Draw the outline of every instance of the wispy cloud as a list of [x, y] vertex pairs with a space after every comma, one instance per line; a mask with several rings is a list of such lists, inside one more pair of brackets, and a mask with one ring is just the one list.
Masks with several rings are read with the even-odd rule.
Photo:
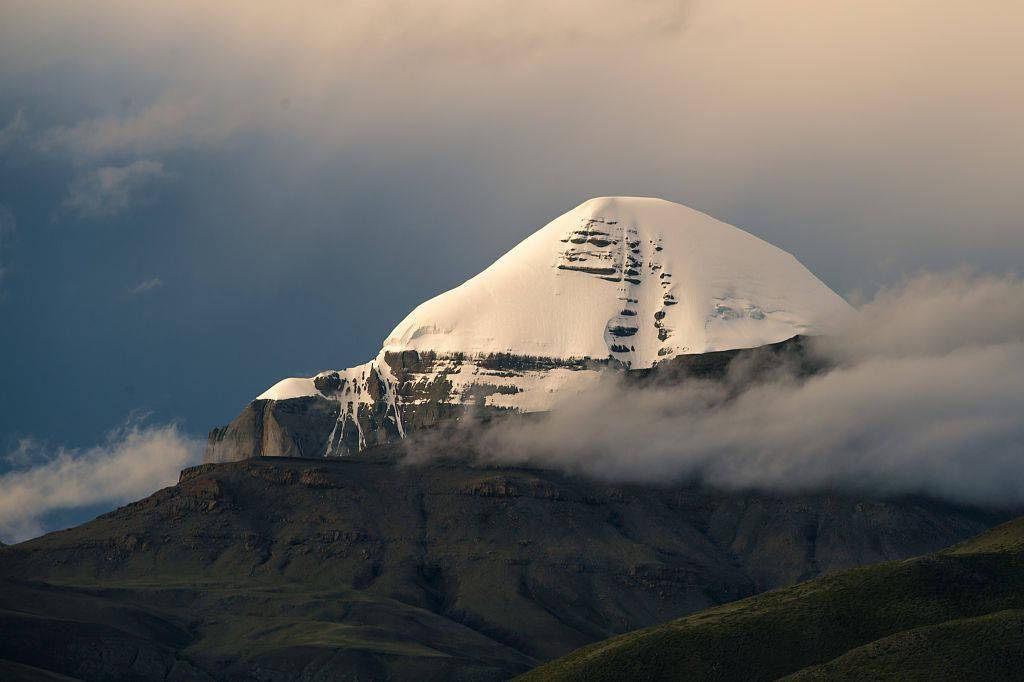
[[62, 152], [78, 158], [100, 157], [117, 154], [150, 154], [218, 139], [228, 135], [235, 127], [229, 115], [203, 106], [198, 99], [183, 99], [166, 94], [163, 98], [137, 113], [124, 115], [112, 114], [84, 120], [70, 126], [59, 126], [46, 130], [36, 142], [37, 149], [46, 152]]
[[162, 162], [151, 160], [141, 160], [122, 166], [104, 166], [87, 172], [74, 180], [63, 203], [64, 208], [84, 218], [103, 218], [116, 216], [128, 210], [138, 193], [155, 182], [168, 179], [174, 176], [165, 170]]
[[174, 425], [147, 428], [136, 424], [111, 434], [105, 444], [85, 449], [50, 448], [32, 439], [22, 440], [16, 449], [6, 455], [5, 461], [15, 469], [0, 476], [0, 536], [5, 542], [20, 541], [42, 533], [46, 528], [46, 516], [53, 512], [100, 504], [114, 505], [140, 498], [158, 489], [175, 483], [180, 469], [198, 461], [201, 455], [201, 443], [183, 433]]
[[154, 277], [143, 281], [132, 287], [128, 290], [128, 294], [132, 296], [139, 296], [145, 294], [162, 287], [165, 285], [162, 279], [158, 277]]
[[[784, 372], [753, 383], [740, 368], [726, 383], [691, 381], [675, 387], [638, 390], [616, 381], [569, 401], [540, 419], [462, 432], [483, 462], [548, 466], [613, 479], [656, 483], [691, 479], [726, 488], [762, 488], [791, 491], [834, 487], [872, 493], [924, 493], [978, 504], [1024, 504], [1024, 356], [1024, 281], [1014, 277], [977, 277], [954, 273], [924, 276], [883, 293], [863, 308], [860, 318], [844, 336], [820, 340], [813, 350], [833, 365], [833, 370], [807, 378]], [[412, 444], [411, 458], [431, 457], [431, 449]]]
[[14, 116], [4, 127], [0, 128], [0, 149], [3, 149], [26, 135], [29, 130], [28, 122], [23, 109], [19, 109]]

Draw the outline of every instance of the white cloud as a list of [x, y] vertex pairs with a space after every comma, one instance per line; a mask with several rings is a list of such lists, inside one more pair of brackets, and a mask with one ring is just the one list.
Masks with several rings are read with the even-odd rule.
[[0, 536], [5, 542], [20, 541], [39, 534], [45, 530], [45, 518], [48, 513], [100, 504], [114, 505], [141, 498], [160, 488], [174, 484], [181, 469], [197, 462], [201, 458], [202, 444], [179, 431], [175, 425], [146, 428], [134, 425], [113, 434], [104, 445], [81, 450], [58, 448], [51, 451], [36, 441], [25, 439], [4, 459], [16, 468], [0, 476]]
[[182, 100], [168, 95], [138, 113], [130, 115], [108, 115], [84, 120], [70, 126], [59, 126], [46, 130], [37, 141], [36, 148], [46, 152], [64, 152], [76, 157], [99, 157], [116, 154], [149, 154], [222, 139], [237, 127], [229, 118], [201, 106], [198, 99]]
[[[726, 488], [756, 488], [787, 491], [835, 488], [873, 493], [928, 494], [975, 504], [1024, 504], [1024, 291], [1024, 280], [1012, 277], [974, 277], [955, 273], [926, 275], [884, 293], [863, 308], [862, 316], [845, 336], [815, 343], [815, 351], [834, 364], [833, 369], [808, 378], [784, 373], [751, 383], [741, 369], [725, 384], [692, 380], [677, 386], [641, 390], [613, 381], [593, 392], [572, 399], [546, 416], [462, 433], [484, 462], [549, 466], [617, 480], [652, 482], [695, 480]], [[413, 443], [410, 456], [417, 460], [437, 452]]]
[[164, 283], [160, 277], [155, 277], [143, 281], [132, 287], [128, 291], [129, 295], [134, 296], [142, 295], [164, 286]]
[[105, 166], [91, 170], [75, 179], [69, 188], [69, 192], [63, 203], [64, 208], [86, 218], [97, 218], [112, 217], [122, 213], [129, 208], [139, 192], [156, 181], [170, 179], [173, 175], [165, 171], [162, 162], [151, 160], [139, 160], [124, 166]]

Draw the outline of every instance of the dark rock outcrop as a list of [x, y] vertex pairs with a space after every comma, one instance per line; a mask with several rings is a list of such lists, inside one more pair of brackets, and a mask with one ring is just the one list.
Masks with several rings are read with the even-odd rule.
[[[232, 423], [210, 431], [204, 462], [225, 462], [263, 456], [322, 458], [354, 455], [371, 447], [393, 443], [413, 432], [436, 428], [457, 419], [487, 419], [509, 411], [486, 403], [490, 396], [514, 394], [521, 389], [502, 381], [529, 373], [565, 369], [576, 371], [618, 371], [633, 387], [676, 384], [692, 380], [725, 380], [731, 372], [741, 372], [745, 381], [758, 381], [779, 370], [806, 376], [822, 368], [808, 351], [805, 338], [798, 337], [759, 348], [674, 356], [648, 369], [634, 370], [612, 358], [602, 360], [545, 358], [496, 353], [471, 360], [474, 366], [493, 382], [480, 378], [463, 392], [455, 391], [449, 377], [470, 360], [457, 354], [441, 357], [436, 354], [412, 351], [386, 353], [384, 359], [394, 379], [390, 388], [374, 368], [356, 385], [333, 371], [315, 377], [315, 386], [324, 396], [252, 401]], [[611, 335], [629, 337], [635, 327], [611, 328]], [[629, 345], [612, 344], [612, 352], [630, 353]]]
[[319, 397], [305, 397], [282, 401], [256, 400], [250, 403], [236, 419], [226, 426], [213, 429], [209, 435], [204, 462], [225, 462], [263, 456], [301, 457], [322, 457], [327, 448], [328, 437], [338, 419], [340, 409], [338, 403]]

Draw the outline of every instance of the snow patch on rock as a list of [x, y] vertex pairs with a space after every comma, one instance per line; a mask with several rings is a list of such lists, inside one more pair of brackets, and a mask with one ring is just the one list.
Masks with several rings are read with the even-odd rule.
[[256, 398], [258, 400], [283, 400], [304, 397], [322, 395], [317, 389], [312, 378], [287, 378], [277, 383]]

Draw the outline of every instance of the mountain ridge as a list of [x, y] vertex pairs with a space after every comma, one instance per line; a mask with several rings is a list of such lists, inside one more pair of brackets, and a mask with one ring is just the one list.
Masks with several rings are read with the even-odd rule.
[[[504, 679], [587, 643], [837, 568], [922, 553], [962, 540], [1007, 517], [1007, 511], [974, 509], [921, 498], [876, 499], [831, 493], [800, 495], [725, 492], [687, 486], [616, 485], [539, 469], [472, 467], [456, 460], [425, 466], [400, 465], [401, 450], [377, 447], [349, 459], [264, 458], [185, 469], [178, 484], [75, 528], [0, 549], [0, 611], [3, 629], [20, 635], [0, 642], [0, 659], [77, 677], [165, 676], [169, 679], [236, 678], [300, 679], [351, 672], [358, 680], [410, 675], [421, 679]], [[115, 643], [129, 653], [122, 658], [102, 653]]]

